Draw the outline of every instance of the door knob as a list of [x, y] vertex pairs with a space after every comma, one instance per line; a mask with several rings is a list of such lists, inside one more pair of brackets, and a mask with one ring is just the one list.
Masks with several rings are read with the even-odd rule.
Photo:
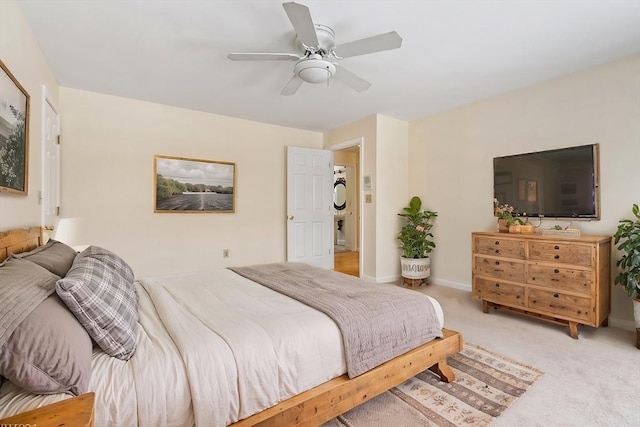
[[294, 218], [294, 216], [292, 215], [288, 215], [288, 217], [286, 217], [290, 220], [293, 220]]

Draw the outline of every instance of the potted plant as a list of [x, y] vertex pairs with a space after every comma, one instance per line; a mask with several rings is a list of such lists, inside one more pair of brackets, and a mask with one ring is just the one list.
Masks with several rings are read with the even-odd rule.
[[514, 207], [510, 205], [506, 204], [501, 204], [497, 198], [494, 198], [494, 216], [498, 218], [498, 231], [503, 232], [520, 232], [520, 226], [526, 224], [523, 220], [518, 217]]
[[437, 216], [437, 212], [425, 210], [422, 210], [422, 201], [417, 195], [411, 198], [408, 206], [403, 208], [404, 213], [397, 214], [406, 219], [406, 224], [402, 227], [400, 232], [397, 237], [400, 242], [400, 247], [403, 253], [401, 258], [402, 276], [409, 279], [425, 279], [429, 277], [430, 273], [430, 262], [429, 255], [436, 246], [433, 240], [433, 235], [430, 230], [433, 226], [432, 222]]
[[615, 278], [615, 284], [623, 286], [627, 292], [629, 296], [633, 299], [635, 324], [637, 335], [636, 345], [640, 350], [640, 211], [637, 204], [633, 204], [632, 212], [636, 219], [635, 220], [625, 219], [620, 220], [617, 230], [613, 237], [618, 250], [622, 251], [622, 256], [617, 260], [616, 265], [619, 269], [619, 272]]

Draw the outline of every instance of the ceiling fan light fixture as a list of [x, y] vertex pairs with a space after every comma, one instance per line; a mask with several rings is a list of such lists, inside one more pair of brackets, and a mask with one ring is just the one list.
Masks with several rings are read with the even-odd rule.
[[321, 59], [320, 55], [312, 55], [311, 57], [302, 60], [297, 63], [293, 72], [306, 82], [316, 84], [325, 82], [331, 78], [336, 72], [336, 67], [331, 62]]

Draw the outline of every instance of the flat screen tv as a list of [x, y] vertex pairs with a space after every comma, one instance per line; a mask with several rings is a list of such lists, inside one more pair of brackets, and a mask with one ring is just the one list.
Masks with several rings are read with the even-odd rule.
[[500, 203], [514, 206], [516, 212], [532, 217], [541, 217], [585, 219], [599, 219], [599, 144], [587, 145], [506, 156], [494, 158], [494, 195]]

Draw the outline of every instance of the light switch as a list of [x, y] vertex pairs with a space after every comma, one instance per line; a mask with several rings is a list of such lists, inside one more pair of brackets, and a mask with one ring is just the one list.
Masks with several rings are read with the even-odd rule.
[[365, 197], [365, 203], [372, 203], [372, 194], [366, 194]]

